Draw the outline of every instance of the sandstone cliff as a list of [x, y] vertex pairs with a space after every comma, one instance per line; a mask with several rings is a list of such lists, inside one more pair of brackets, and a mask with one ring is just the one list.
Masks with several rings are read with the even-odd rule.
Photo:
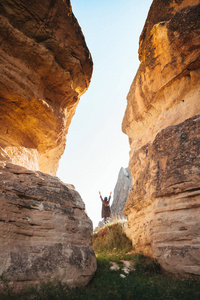
[[22, 1], [0, 0], [0, 41], [1, 45], [0, 52], [0, 156], [5, 159], [33, 170], [38, 170], [55, 175], [57, 170], [60, 157], [64, 151], [67, 131], [80, 97], [88, 89], [92, 71], [92, 61], [80, 28], [71, 10], [70, 1], [50, 0], [41, 1], [37, 0]]
[[92, 61], [80, 28], [72, 12], [69, 0], [46, 0], [42, 1], [34, 0], [0, 0], [0, 157], [0, 289], [5, 280], [18, 291], [23, 285], [39, 283], [43, 280], [59, 279], [71, 286], [78, 286], [87, 284], [92, 277], [96, 269], [96, 260], [92, 246], [92, 223], [86, 214], [84, 204], [80, 196], [72, 186], [63, 183], [55, 176], [60, 157], [64, 150], [66, 138], [66, 134], [80, 97], [88, 88], [92, 71]]
[[111, 206], [111, 210], [112, 216], [120, 217], [124, 217], [123, 212], [124, 207], [129, 194], [132, 187], [132, 177], [129, 169], [127, 168], [123, 168], [123, 166], [120, 170], [118, 177], [117, 182], [115, 186], [114, 192], [112, 205]]
[[200, 247], [199, 243], [200, 205], [200, 175], [199, 171], [200, 163], [200, 46], [200, 4], [197, 0], [163, 1], [154, 0], [152, 4], [140, 40], [140, 46], [139, 51], [140, 65], [127, 97], [127, 107], [122, 126], [124, 131], [129, 137], [131, 150], [129, 165], [133, 178], [133, 187], [125, 206], [124, 212], [128, 217], [127, 234], [132, 240], [137, 251], [142, 251], [146, 254], [156, 257], [166, 270], [184, 275], [189, 274], [200, 275]]

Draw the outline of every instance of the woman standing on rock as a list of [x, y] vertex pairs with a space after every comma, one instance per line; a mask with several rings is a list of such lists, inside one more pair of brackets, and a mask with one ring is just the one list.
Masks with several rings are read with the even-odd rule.
[[111, 212], [109, 204], [111, 198], [112, 192], [110, 192], [109, 198], [105, 197], [103, 200], [101, 193], [102, 192], [99, 192], [100, 198], [102, 202], [102, 206], [101, 217], [104, 218], [104, 223], [108, 222], [107, 221], [107, 217], [108, 219], [111, 215]]

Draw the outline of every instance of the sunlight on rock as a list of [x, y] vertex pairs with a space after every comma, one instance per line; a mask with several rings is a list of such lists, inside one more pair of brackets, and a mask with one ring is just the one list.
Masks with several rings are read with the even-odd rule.
[[200, 175], [199, 171], [200, 165], [199, 147], [200, 131], [200, 110], [199, 93], [200, 81], [199, 72], [200, 20], [199, 16], [200, 10], [199, 0], [163, 1], [161, 5], [158, 0], [154, 0], [152, 4], [140, 38], [139, 54], [140, 65], [130, 88], [127, 98], [127, 106], [122, 125], [123, 131], [128, 135], [131, 148], [129, 166], [133, 179], [133, 186], [125, 205], [124, 212], [128, 219], [126, 227], [126, 234], [132, 241], [137, 252], [142, 252], [148, 256], [155, 257], [164, 269], [181, 276], [200, 276], [200, 270], [198, 266], [200, 262], [199, 249], [200, 215], [199, 211], [200, 203]]

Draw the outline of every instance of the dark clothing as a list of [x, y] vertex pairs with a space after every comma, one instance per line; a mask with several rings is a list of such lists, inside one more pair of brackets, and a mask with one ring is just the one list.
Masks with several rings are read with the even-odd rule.
[[[107, 218], [111, 216], [111, 212], [109, 204], [111, 197], [110, 195], [107, 201], [107, 204], [105, 199], [104, 201], [101, 195], [100, 197], [102, 202], [102, 206], [101, 217], [103, 218]], [[109, 206], [106, 206], [107, 205]]]

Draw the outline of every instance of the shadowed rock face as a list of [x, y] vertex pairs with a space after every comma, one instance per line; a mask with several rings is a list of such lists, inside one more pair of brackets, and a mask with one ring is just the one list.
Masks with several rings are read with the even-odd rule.
[[80, 97], [88, 88], [92, 72], [92, 61], [80, 28], [72, 12], [70, 2], [58, 0], [50, 1], [30, 0], [26, 1], [16, 0], [1, 0], [0, 5], [0, 41], [1, 45], [0, 54], [0, 151], [2, 159], [21, 165], [33, 170], [38, 170], [55, 175], [58, 167], [58, 162], [65, 148], [66, 134]]
[[56, 278], [65, 282], [70, 286], [79, 286], [87, 284], [92, 277], [96, 269], [96, 260], [92, 246], [92, 223], [85, 213], [85, 207], [80, 196], [75, 190], [73, 186], [62, 183], [58, 178], [44, 173], [31, 171], [19, 166], [9, 163], [0, 162], [0, 169], [0, 264], [0, 275], [8, 280], [10, 285], [14, 287], [16, 290], [20, 289], [23, 285], [40, 283], [41, 280], [52, 280]]
[[141, 62], [137, 73], [130, 89], [127, 99], [127, 107], [123, 122], [123, 130], [129, 137], [131, 149], [129, 165], [133, 178], [133, 187], [125, 206], [124, 212], [128, 217], [127, 233], [132, 240], [137, 251], [142, 251], [146, 254], [156, 257], [166, 270], [184, 275], [191, 274], [200, 275], [199, 246], [198, 240], [200, 219], [199, 215], [200, 176], [199, 171], [200, 163], [199, 159], [200, 149], [200, 88], [200, 21], [199, 17], [200, 9], [199, 1], [153, 1], [140, 40], [139, 58]]

